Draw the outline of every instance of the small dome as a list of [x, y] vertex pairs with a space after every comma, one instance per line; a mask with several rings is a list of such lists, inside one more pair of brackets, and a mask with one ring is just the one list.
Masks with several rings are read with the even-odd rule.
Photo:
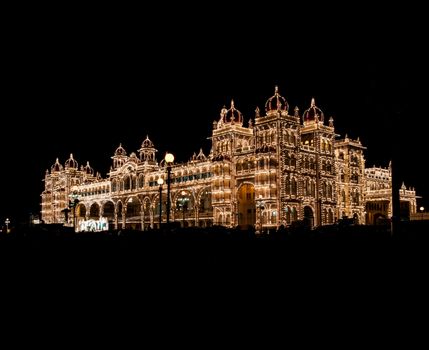
[[241, 112], [235, 108], [234, 102], [235, 101], [231, 100], [231, 105], [230, 109], [227, 110], [225, 106], [222, 108], [221, 112], [221, 116], [223, 119], [224, 123], [230, 123], [234, 124], [235, 123], [242, 124], [243, 122], [243, 116]]
[[279, 94], [278, 90], [278, 86], [275, 86], [275, 91], [274, 95], [267, 100], [265, 104], [265, 110], [267, 114], [272, 111], [277, 111], [286, 112], [287, 114], [289, 106], [285, 98]]
[[148, 135], [145, 140], [143, 142], [141, 146], [141, 148], [154, 148], [154, 144], [153, 143], [148, 137]]
[[51, 167], [51, 172], [60, 171], [64, 170], [63, 169], [63, 166], [59, 163], [59, 159], [57, 158], [56, 157], [56, 161]]
[[318, 108], [315, 104], [315, 100], [316, 99], [312, 98], [310, 108], [308, 109], [304, 112], [303, 117], [304, 122], [313, 121], [317, 118], [318, 120], [323, 122], [324, 120], [324, 115], [320, 108]]
[[124, 148], [123, 149], [121, 142], [119, 146], [115, 151], [115, 156], [126, 156], [126, 152]]
[[66, 168], [71, 168], [78, 169], [78, 165], [77, 161], [73, 158], [73, 154], [70, 154], [70, 158], [65, 162], [65, 168], [68, 169]]
[[89, 161], [87, 161], [87, 163], [85, 167], [84, 168], [84, 172], [85, 170], [86, 174], [94, 175], [94, 169], [89, 165]]

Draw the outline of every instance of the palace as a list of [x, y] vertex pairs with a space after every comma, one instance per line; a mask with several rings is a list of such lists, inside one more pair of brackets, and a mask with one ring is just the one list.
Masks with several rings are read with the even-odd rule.
[[[120, 144], [112, 156], [112, 165], [106, 179], [94, 172], [89, 164], [79, 166], [72, 154], [64, 165], [57, 160], [45, 174], [45, 188], [41, 195], [41, 218], [46, 223], [64, 223], [83, 231], [89, 227], [118, 229], [125, 228], [144, 230], [157, 227], [167, 220], [167, 207], [169, 222], [178, 222], [183, 227], [220, 225], [231, 227], [273, 229], [298, 222], [312, 227], [332, 224], [339, 219], [347, 217], [360, 224], [375, 224], [377, 220], [390, 218], [392, 214], [391, 185], [391, 168], [365, 168], [364, 148], [359, 139], [341, 138], [336, 133], [332, 116], [327, 120], [313, 98], [309, 107], [301, 116], [297, 106], [290, 115], [288, 103], [275, 87], [274, 95], [266, 101], [264, 111], [256, 109], [254, 118], [245, 123], [243, 116], [232, 101], [229, 109], [223, 107], [217, 120], [213, 121], [212, 146], [209, 156], [201, 150], [184, 163], [166, 164], [165, 160], [157, 161], [155, 146], [147, 136], [139, 150], [128, 154]], [[416, 212], [416, 190], [403, 186], [400, 191], [401, 209], [408, 216]], [[167, 204], [167, 174], [170, 174], [170, 200]], [[69, 206], [72, 215], [64, 214]]]

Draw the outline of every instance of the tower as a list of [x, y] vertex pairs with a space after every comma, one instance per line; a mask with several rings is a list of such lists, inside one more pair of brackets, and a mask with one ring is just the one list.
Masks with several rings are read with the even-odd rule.
[[[237, 164], [243, 165], [243, 159], [253, 154], [253, 134], [252, 123], [250, 122], [248, 127], [243, 126], [243, 114], [236, 108], [233, 100], [231, 100], [231, 106], [227, 110], [225, 106], [221, 109], [219, 121], [213, 123], [212, 142], [213, 155], [212, 156], [212, 200], [214, 219], [214, 223], [229, 226], [235, 226], [239, 224], [248, 225], [253, 224], [252, 219], [242, 214], [240, 218], [239, 206], [240, 204], [237, 198], [237, 189], [246, 182], [251, 183], [250, 178], [252, 177], [250, 173], [244, 174], [243, 167], [237, 168]], [[245, 185], [246, 191], [250, 191], [246, 196], [254, 197], [253, 189]], [[249, 165], [252, 170], [254, 165]]]

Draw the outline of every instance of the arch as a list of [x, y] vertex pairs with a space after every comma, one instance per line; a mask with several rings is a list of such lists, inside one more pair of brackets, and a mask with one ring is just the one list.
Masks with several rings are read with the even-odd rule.
[[126, 176], [123, 181], [124, 183], [124, 190], [126, 191], [131, 189], [131, 180], [130, 176]]
[[333, 224], [333, 212], [331, 208], [329, 208], [328, 211], [328, 224]]
[[256, 214], [255, 191], [254, 184], [246, 182], [243, 182], [237, 190], [237, 206], [238, 222], [238, 226], [242, 229], [247, 229], [250, 227], [255, 225], [256, 221]]
[[189, 190], [182, 190], [175, 193], [173, 197], [173, 203], [175, 203], [176, 219], [182, 222], [182, 227], [187, 227], [188, 222], [185, 220], [195, 220], [195, 198], [193, 192]]
[[307, 206], [304, 207], [304, 223], [306, 227], [312, 228], [314, 225], [314, 212], [312, 207], [307, 205]]
[[198, 200], [198, 209], [199, 215], [200, 217], [204, 216], [212, 216], [213, 214], [212, 199], [211, 189], [209, 186], [204, 188], [199, 192], [197, 196]]
[[138, 178], [138, 186], [139, 188], [143, 188], [144, 186], [144, 181], [145, 179], [144, 174], [140, 174]]
[[75, 209], [76, 217], [76, 218], [85, 219], [86, 215], [86, 208], [84, 204], [83, 203], [79, 203]]
[[288, 205], [285, 210], [286, 216], [286, 223], [289, 224], [291, 223], [291, 209]]
[[139, 230], [141, 229], [141, 203], [138, 197], [136, 196], [132, 196], [127, 199], [126, 204], [126, 228], [130, 229]]
[[90, 219], [93, 219], [98, 220], [100, 216], [100, 207], [98, 203], [94, 202], [90, 207], [89, 215]]
[[104, 217], [108, 220], [109, 226], [110, 228], [113, 224], [115, 215], [115, 206], [113, 202], [111, 201], [107, 201], [107, 202], [103, 204], [103, 217]]

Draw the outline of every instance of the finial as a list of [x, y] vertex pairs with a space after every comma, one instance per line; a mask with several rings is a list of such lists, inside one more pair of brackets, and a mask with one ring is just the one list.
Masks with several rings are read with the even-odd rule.
[[315, 107], [315, 99], [314, 96], [311, 100], [311, 107]]
[[275, 85], [275, 94], [278, 94], [278, 85]]
[[235, 100], [231, 99], [231, 109], [232, 109], [236, 108], [234, 106], [234, 101]]
[[252, 119], [249, 119], [248, 125], [249, 123], [249, 128], [253, 128], [253, 123]]
[[294, 111], [294, 115], [295, 117], [299, 117], [299, 108], [296, 106], [295, 105]]
[[403, 181], [402, 184], [401, 189], [405, 190], [406, 188], [405, 184], [404, 183]]
[[332, 127], [333, 127], [333, 124], [334, 120], [332, 116], [331, 116], [329, 120], [329, 126]]
[[345, 139], [348, 139], [348, 134], [346, 132], [345, 137]]
[[56, 161], [56, 163], [59, 163], [59, 158], [57, 156]]
[[70, 158], [73, 159], [73, 155], [74, 154], [70, 153]]
[[122, 147], [122, 143], [120, 143], [119, 147]]
[[258, 118], [260, 117], [260, 110], [258, 106], [257, 106], [255, 110], [255, 117]]
[[149, 140], [148, 135], [146, 136], [146, 140]]
[[357, 142], [360, 143], [360, 137], [358, 135], [357, 140]]

